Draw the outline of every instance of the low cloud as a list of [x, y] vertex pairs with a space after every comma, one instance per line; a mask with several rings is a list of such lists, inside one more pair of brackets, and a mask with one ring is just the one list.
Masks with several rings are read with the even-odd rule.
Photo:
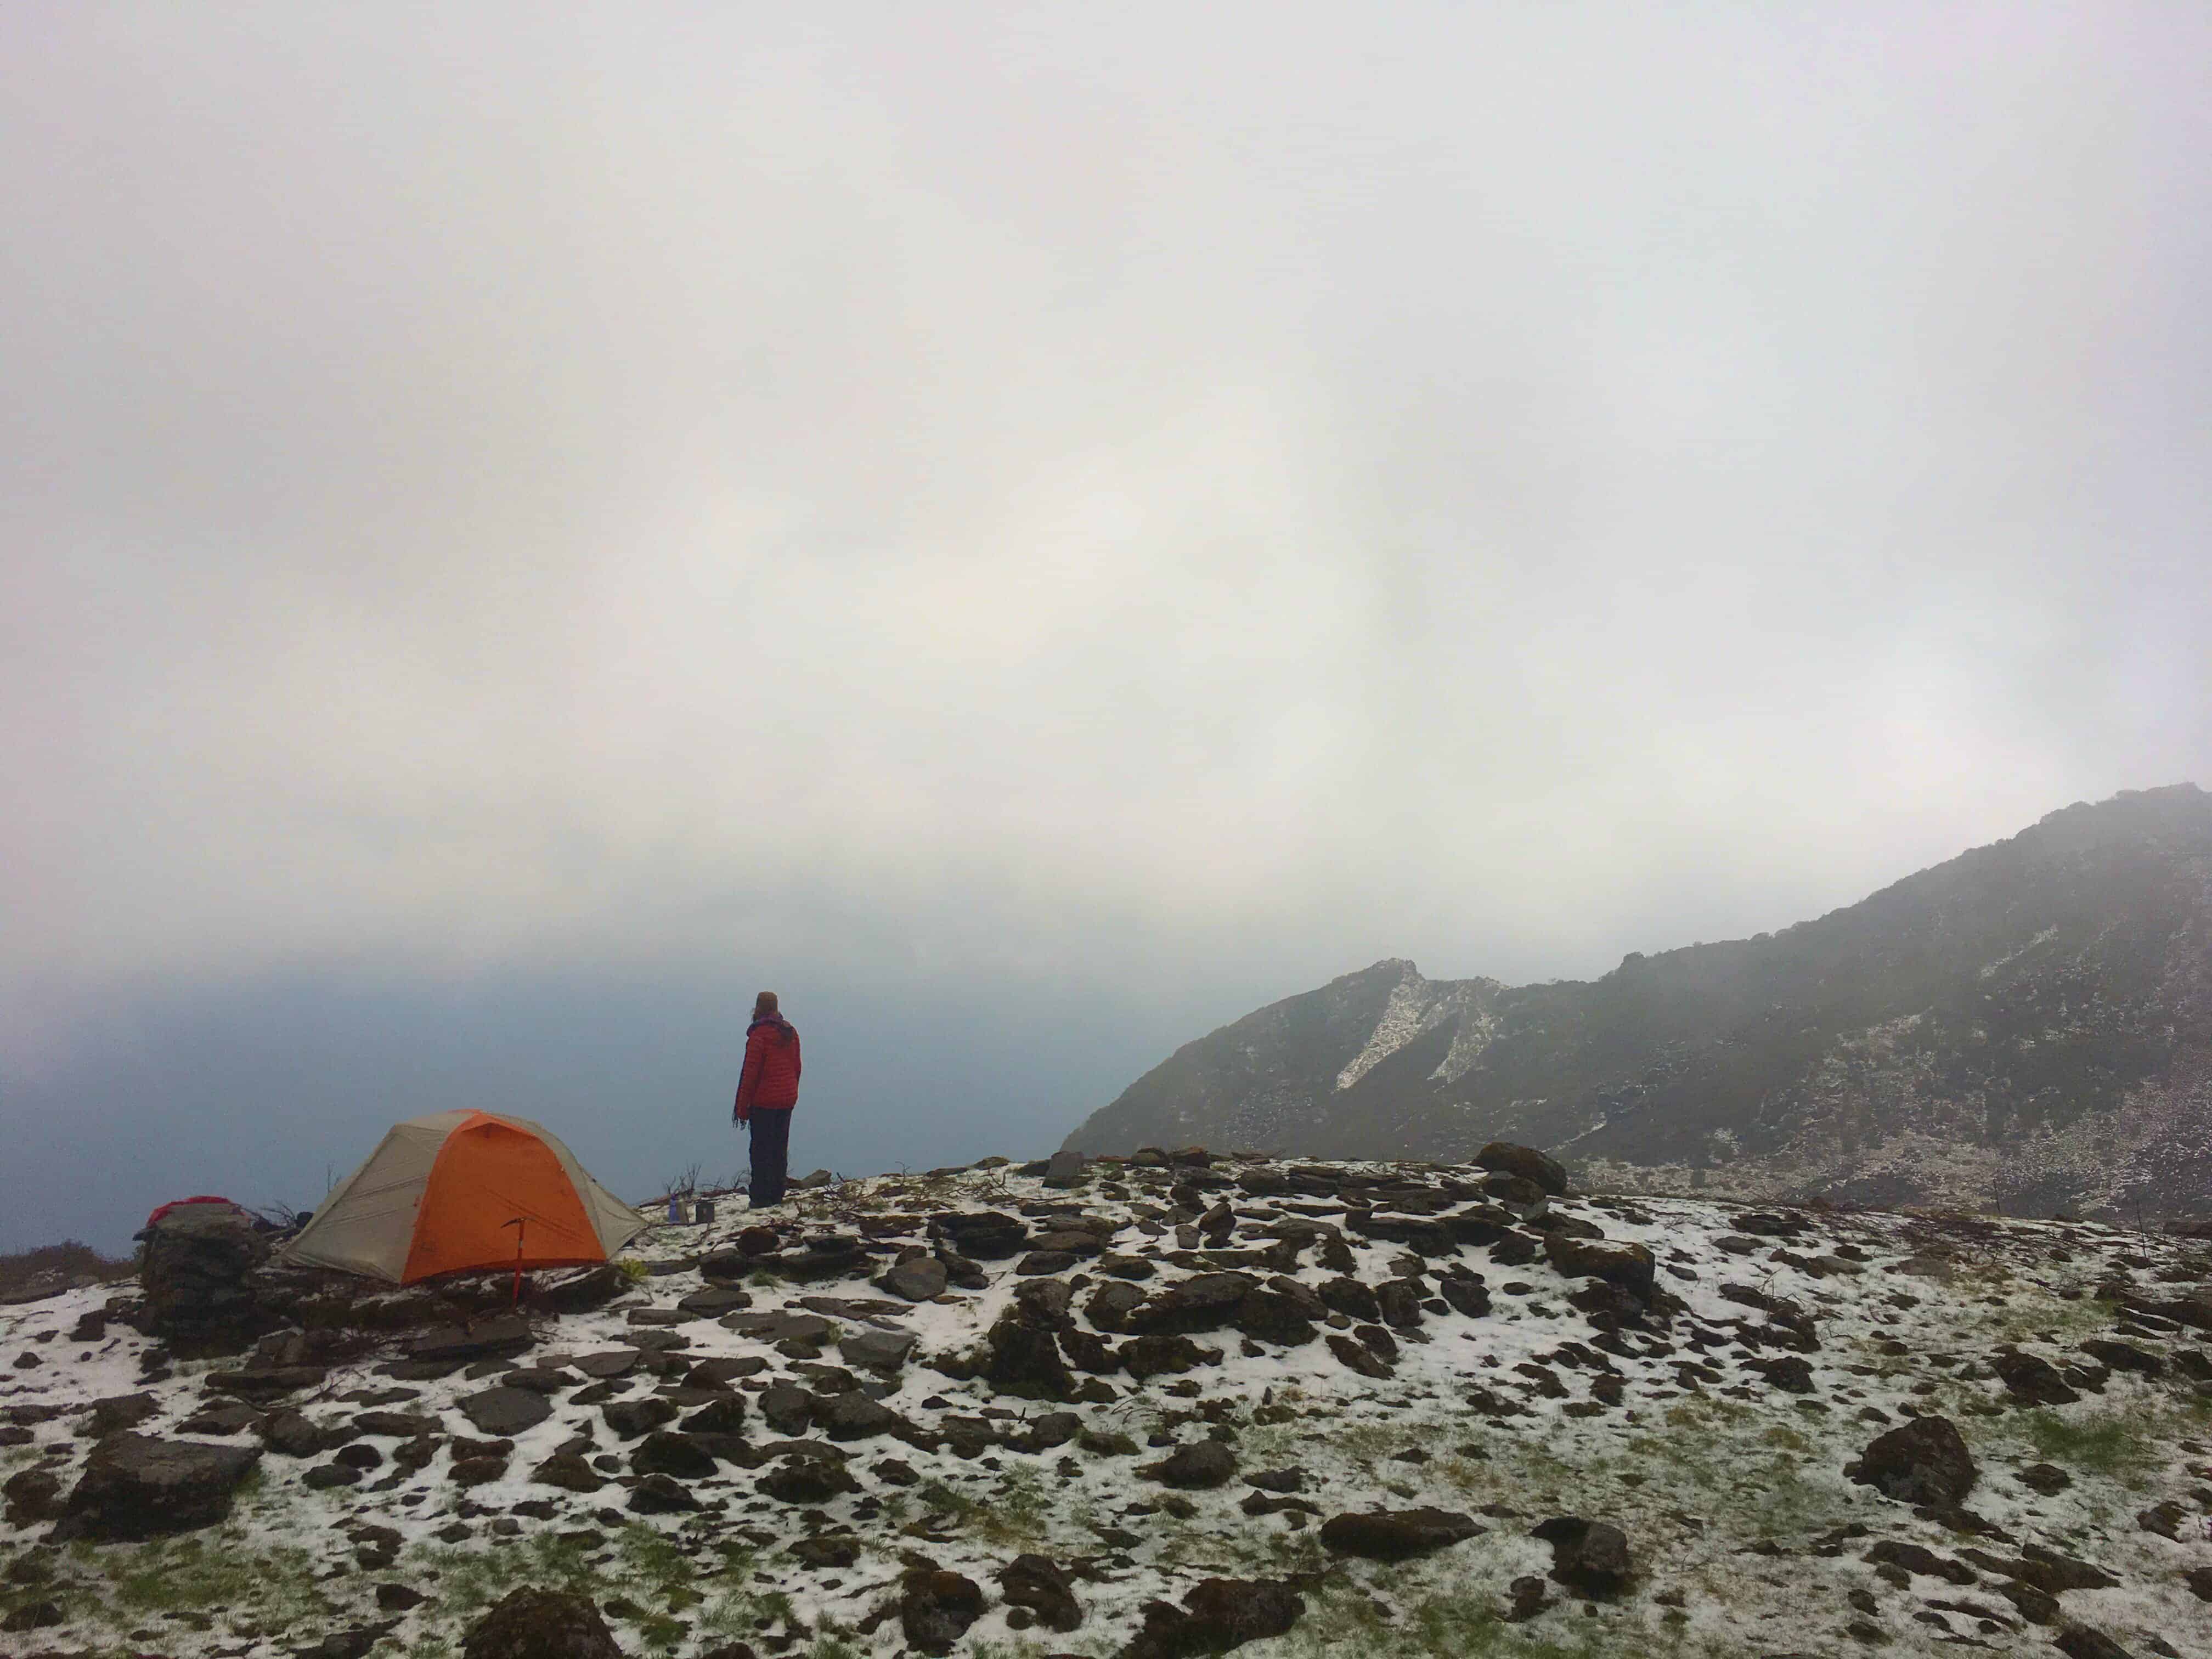
[[294, 981], [516, 984], [543, 973], [863, 980], [921, 1007], [963, 983], [1066, 987], [1069, 1009], [1276, 995], [1389, 953], [1511, 980], [1601, 971], [1622, 952], [1785, 925], [2077, 799], [2212, 773], [2200, 495], [2209, 455], [2206, 23], [2166, 9], [1517, 14], [969, 10], [951, 22], [881, 9], [398, 12], [291, 6], [192, 15], [76, 5], [19, 11], [0, 57], [0, 312], [12, 325], [0, 460], [0, 763], [15, 786], [0, 836], [0, 1060], [18, 1078], [67, 1073], [137, 1000]]

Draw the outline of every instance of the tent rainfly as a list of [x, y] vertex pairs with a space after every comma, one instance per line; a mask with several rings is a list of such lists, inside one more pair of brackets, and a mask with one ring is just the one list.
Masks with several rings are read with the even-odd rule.
[[368, 1160], [331, 1192], [321, 1208], [282, 1254], [285, 1261], [344, 1270], [398, 1284], [470, 1269], [543, 1269], [604, 1262], [649, 1224], [594, 1180], [560, 1140], [536, 1122], [476, 1110], [455, 1110], [395, 1124]]

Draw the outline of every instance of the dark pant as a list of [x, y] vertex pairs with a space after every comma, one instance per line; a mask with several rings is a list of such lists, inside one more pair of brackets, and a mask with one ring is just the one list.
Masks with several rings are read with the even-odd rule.
[[787, 1180], [788, 1141], [792, 1109], [772, 1109], [755, 1108], [750, 1115], [750, 1173], [749, 1193], [753, 1207], [781, 1204], [785, 1195]]

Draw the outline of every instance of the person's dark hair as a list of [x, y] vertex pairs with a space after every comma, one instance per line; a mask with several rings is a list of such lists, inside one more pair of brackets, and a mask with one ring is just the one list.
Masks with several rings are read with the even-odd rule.
[[772, 991], [761, 991], [757, 995], [753, 1013], [754, 1018], [758, 1019], [776, 1014], [779, 1011], [779, 1000], [777, 994]]

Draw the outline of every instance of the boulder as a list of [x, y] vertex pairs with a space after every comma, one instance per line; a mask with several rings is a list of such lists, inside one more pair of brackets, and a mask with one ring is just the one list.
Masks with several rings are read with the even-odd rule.
[[1086, 1158], [1080, 1152], [1063, 1150], [1054, 1153], [1048, 1160], [1043, 1180], [1044, 1185], [1050, 1188], [1068, 1189], [1082, 1186], [1085, 1180]]
[[793, 1280], [810, 1282], [866, 1273], [873, 1261], [858, 1237], [837, 1237], [809, 1241], [798, 1250], [759, 1258], [754, 1266]]
[[1122, 1328], [1133, 1334], [1192, 1334], [1217, 1330], [1231, 1322], [1241, 1301], [1261, 1285], [1252, 1274], [1238, 1272], [1200, 1273], [1176, 1283], [1151, 1296], [1125, 1316]]
[[1116, 1353], [1127, 1375], [1140, 1382], [1155, 1375], [1186, 1372], [1202, 1364], [1218, 1363], [1222, 1357], [1221, 1351], [1202, 1347], [1188, 1336], [1177, 1334], [1139, 1336], [1121, 1345]]
[[678, 1407], [671, 1401], [656, 1396], [631, 1401], [610, 1401], [601, 1407], [601, 1416], [620, 1439], [626, 1441], [636, 1439], [672, 1422], [678, 1414]]
[[2091, 1626], [2075, 1624], [2065, 1626], [2055, 1636], [2053, 1645], [2069, 1659], [2132, 1659], [2130, 1653], [2116, 1640]]
[[899, 1262], [874, 1281], [877, 1288], [908, 1302], [919, 1303], [930, 1300], [947, 1291], [950, 1278], [944, 1263], [923, 1255]]
[[1555, 1232], [1544, 1235], [1543, 1250], [1555, 1269], [1569, 1278], [1595, 1278], [1624, 1290], [1647, 1306], [1651, 1299], [1656, 1263], [1651, 1251], [1641, 1244], [1576, 1238]]
[[1018, 1218], [994, 1211], [951, 1212], [932, 1216], [932, 1225], [951, 1240], [958, 1255], [981, 1261], [1002, 1260], [1014, 1255], [1027, 1247], [1028, 1230]]
[[209, 1373], [204, 1385], [209, 1391], [266, 1403], [307, 1389], [319, 1388], [327, 1380], [327, 1370], [321, 1366], [302, 1365]]
[[1444, 1274], [1438, 1281], [1439, 1294], [1453, 1310], [1465, 1316], [1479, 1317], [1489, 1314], [1492, 1304], [1486, 1284], [1480, 1275], [1470, 1273]]
[[1961, 1562], [1942, 1556], [1927, 1547], [1906, 1540], [1881, 1539], [1869, 1548], [1863, 1559], [1873, 1565], [1895, 1566], [1909, 1574], [1938, 1577], [1958, 1586], [1970, 1585], [1978, 1582], [1974, 1570]]
[[2022, 1485], [2043, 1496], [2051, 1496], [2073, 1485], [2072, 1477], [2065, 1470], [2047, 1462], [2037, 1462], [2021, 1468], [2014, 1477]]
[[252, 1218], [232, 1205], [186, 1204], [172, 1210], [149, 1230], [140, 1273], [143, 1304], [140, 1328], [185, 1358], [242, 1353], [255, 1339], [281, 1324], [281, 1317], [258, 1300], [252, 1276], [269, 1257], [270, 1239], [253, 1227]]
[[789, 1547], [789, 1554], [803, 1565], [817, 1569], [839, 1569], [851, 1567], [858, 1561], [860, 1552], [860, 1540], [850, 1532], [817, 1534], [795, 1542]]
[[46, 1468], [31, 1468], [15, 1474], [0, 1485], [0, 1498], [5, 1501], [5, 1519], [10, 1527], [27, 1528], [60, 1518], [63, 1513], [62, 1483], [58, 1475]]
[[639, 1479], [632, 1487], [628, 1509], [638, 1514], [672, 1514], [696, 1512], [705, 1507], [683, 1484], [666, 1474], [652, 1474]]
[[1137, 1472], [1142, 1478], [1179, 1489], [1195, 1490], [1216, 1488], [1226, 1484], [1236, 1474], [1237, 1458], [1226, 1444], [1209, 1438], [1181, 1447], [1158, 1462], [1140, 1467]]
[[438, 1432], [441, 1425], [435, 1418], [428, 1415], [380, 1410], [370, 1410], [356, 1413], [350, 1426], [356, 1433], [383, 1437], [410, 1439]]
[[613, 1263], [603, 1263], [592, 1267], [574, 1278], [549, 1286], [532, 1286], [530, 1294], [531, 1307], [538, 1312], [563, 1315], [580, 1314], [592, 1311], [613, 1301], [631, 1290], [631, 1280]]
[[1569, 1189], [1565, 1170], [1559, 1162], [1536, 1149], [1511, 1143], [1493, 1140], [1475, 1154], [1473, 1163], [1483, 1169], [1516, 1176], [1531, 1182], [1545, 1194], [1563, 1197]]
[[2010, 1347], [1999, 1348], [1990, 1358], [1990, 1365], [2012, 1397], [2023, 1404], [2046, 1406], [2075, 1403], [2081, 1395], [2063, 1380], [2056, 1366], [2040, 1357]]
[[912, 1353], [916, 1340], [912, 1332], [868, 1328], [846, 1335], [838, 1341], [838, 1352], [847, 1364], [886, 1373], [900, 1369]]
[[179, 1433], [194, 1436], [229, 1436], [256, 1426], [261, 1419], [261, 1413], [243, 1401], [226, 1401], [206, 1406], [176, 1426]]
[[769, 1362], [762, 1356], [748, 1356], [702, 1359], [692, 1364], [682, 1378], [684, 1388], [695, 1390], [727, 1391], [730, 1382], [758, 1374], [767, 1369]]
[[1008, 1310], [993, 1326], [987, 1338], [988, 1355], [982, 1375], [994, 1391], [1026, 1398], [1066, 1401], [1073, 1397], [1076, 1386], [1051, 1325], [1044, 1316], [1018, 1306]]
[[775, 1468], [756, 1484], [763, 1494], [793, 1506], [817, 1507], [841, 1494], [858, 1491], [858, 1484], [838, 1461], [800, 1453], [786, 1454]]
[[293, 1409], [273, 1413], [258, 1422], [259, 1435], [269, 1451], [288, 1457], [306, 1458], [319, 1455], [346, 1437]]
[[744, 1431], [748, 1407], [745, 1396], [741, 1394], [732, 1393], [720, 1395], [695, 1410], [683, 1420], [682, 1428], [685, 1432], [739, 1435]]
[[793, 1384], [780, 1381], [772, 1384], [755, 1400], [769, 1426], [776, 1433], [790, 1437], [804, 1436], [811, 1422], [815, 1397]]
[[535, 1468], [529, 1477], [531, 1483], [580, 1493], [595, 1492], [605, 1485], [609, 1477], [594, 1468], [581, 1453], [564, 1451], [554, 1454]]
[[136, 1540], [212, 1526], [228, 1517], [235, 1492], [262, 1455], [258, 1449], [174, 1442], [128, 1431], [102, 1440], [88, 1455], [82, 1474], [66, 1500], [54, 1537], [103, 1540]]
[[811, 1408], [812, 1423], [830, 1440], [842, 1442], [871, 1437], [887, 1433], [896, 1433], [908, 1427], [904, 1418], [861, 1390], [850, 1389], [839, 1393], [815, 1395]]
[[1009, 1607], [1028, 1607], [1046, 1627], [1062, 1633], [1075, 1630], [1082, 1624], [1083, 1613], [1067, 1575], [1047, 1557], [1024, 1553], [1000, 1570], [998, 1576], [1003, 1599]]
[[751, 1297], [749, 1292], [734, 1285], [724, 1284], [712, 1284], [680, 1298], [677, 1304], [678, 1312], [697, 1317], [719, 1317], [750, 1308]]
[[963, 1575], [930, 1567], [910, 1568], [901, 1579], [897, 1607], [902, 1632], [908, 1645], [921, 1654], [936, 1656], [949, 1655], [968, 1629], [986, 1611], [987, 1599], [981, 1587]]
[[136, 1428], [160, 1413], [161, 1406], [153, 1395], [142, 1392], [131, 1395], [105, 1397], [95, 1401], [87, 1419], [78, 1432], [95, 1439], [125, 1430]]
[[1127, 1314], [1144, 1302], [1146, 1294], [1135, 1285], [1117, 1278], [1100, 1285], [1089, 1299], [1084, 1310], [1091, 1323], [1101, 1331], [1120, 1332]]
[[1188, 1591], [1181, 1608], [1162, 1601], [1147, 1603], [1143, 1610], [1143, 1625], [1134, 1638], [1121, 1650], [1117, 1659], [1187, 1659], [1188, 1656], [1223, 1653], [1248, 1643], [1287, 1634], [1304, 1611], [1304, 1599], [1285, 1581], [1208, 1578]]
[[1388, 1379], [1395, 1375], [1393, 1369], [1367, 1345], [1340, 1332], [1330, 1332], [1326, 1337], [1327, 1345], [1340, 1362], [1356, 1373], [1376, 1380]]
[[1899, 1502], [1948, 1509], [1961, 1504], [1975, 1482], [1977, 1468], [1955, 1424], [1942, 1416], [1921, 1416], [1875, 1438], [1843, 1472], [1850, 1480], [1871, 1486]]
[[420, 1361], [465, 1362], [512, 1357], [530, 1348], [535, 1339], [526, 1320], [516, 1314], [474, 1322], [471, 1325], [439, 1328], [417, 1337], [408, 1346], [409, 1358]]
[[642, 1351], [635, 1347], [626, 1347], [587, 1353], [568, 1361], [569, 1367], [586, 1376], [598, 1381], [611, 1381], [630, 1375], [643, 1359]]
[[2161, 1355], [2126, 1342], [2107, 1339], [2091, 1338], [2078, 1344], [2080, 1350], [2113, 1370], [2144, 1376], [2159, 1376], [2164, 1371], [2166, 1362]]
[[1746, 1368], [1763, 1375], [1771, 1386], [1779, 1390], [1796, 1394], [1811, 1394], [1814, 1387], [1810, 1362], [1797, 1355], [1787, 1355], [1771, 1358], [1755, 1358], [1744, 1362]]
[[1083, 1429], [1082, 1419], [1073, 1412], [1045, 1413], [1027, 1420], [1019, 1431], [1009, 1436], [1006, 1442], [1014, 1449], [1034, 1455], [1052, 1450], [1078, 1438]]
[[1406, 1330], [1418, 1328], [1424, 1321], [1420, 1304], [1424, 1296], [1421, 1288], [1406, 1279], [1393, 1279], [1376, 1287], [1376, 1297], [1382, 1322], [1394, 1328]]
[[1467, 1514], [1425, 1507], [1400, 1510], [1375, 1510], [1340, 1514], [1323, 1523], [1319, 1534], [1323, 1546], [1334, 1553], [1387, 1561], [1404, 1560], [1433, 1553], [1453, 1544], [1482, 1534], [1487, 1530]]
[[623, 1659], [623, 1653], [598, 1609], [586, 1597], [526, 1585], [513, 1590], [467, 1630], [462, 1640], [463, 1659]]
[[1555, 1561], [1550, 1576], [1555, 1582], [1589, 1594], [1608, 1595], [1622, 1588], [1633, 1573], [1629, 1542], [1621, 1529], [1612, 1523], [1570, 1516], [1550, 1518], [1533, 1529], [1530, 1535], [1552, 1544]]
[[647, 1434], [630, 1453], [630, 1468], [636, 1475], [664, 1474], [684, 1481], [710, 1477], [716, 1468], [715, 1458], [690, 1434], [661, 1429]]
[[1381, 1310], [1375, 1291], [1358, 1280], [1345, 1275], [1323, 1281], [1317, 1288], [1317, 1296], [1328, 1309], [1357, 1321], [1374, 1322], [1381, 1318]]
[[1247, 1337], [1288, 1346], [1311, 1343], [1317, 1334], [1308, 1299], [1273, 1289], [1261, 1288], [1248, 1291], [1237, 1305], [1231, 1323]]
[[551, 1407], [541, 1393], [504, 1386], [496, 1386], [457, 1400], [455, 1406], [483, 1435], [496, 1437], [508, 1437], [527, 1431], [551, 1416]]

